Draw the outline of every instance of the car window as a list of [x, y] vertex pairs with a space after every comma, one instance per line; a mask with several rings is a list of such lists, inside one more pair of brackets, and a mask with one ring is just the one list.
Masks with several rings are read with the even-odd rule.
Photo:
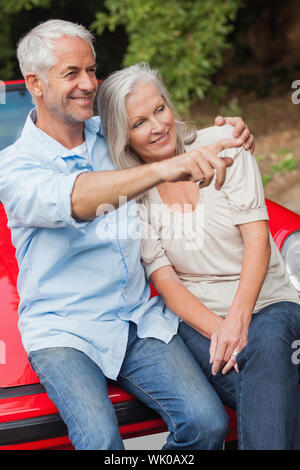
[[32, 103], [31, 96], [27, 90], [7, 90], [6, 95], [6, 100], [5, 104], [0, 104], [0, 150], [14, 143], [20, 135], [29, 111], [35, 106]]

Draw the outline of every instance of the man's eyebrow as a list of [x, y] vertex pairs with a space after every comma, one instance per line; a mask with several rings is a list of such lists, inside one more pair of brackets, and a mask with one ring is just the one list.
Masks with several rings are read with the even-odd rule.
[[[73, 71], [79, 71], [81, 68], [77, 66], [72, 65], [68, 65], [62, 69], [61, 74], [65, 74], [66, 72]], [[97, 64], [95, 63], [94, 63], [85, 68], [88, 69], [97, 68]]]

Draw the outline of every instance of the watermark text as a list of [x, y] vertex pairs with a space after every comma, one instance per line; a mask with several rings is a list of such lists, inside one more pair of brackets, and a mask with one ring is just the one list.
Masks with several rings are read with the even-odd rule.
[[300, 80], [296, 80], [292, 82], [292, 88], [295, 89], [296, 89], [292, 94], [292, 103], [295, 104], [299, 104], [300, 102]]
[[123, 196], [119, 200], [119, 206], [117, 208], [110, 204], [103, 204], [98, 207], [96, 214], [100, 219], [96, 227], [97, 237], [102, 240], [116, 239], [121, 240], [129, 239], [136, 240], [140, 239], [145, 242], [158, 239], [162, 242], [169, 240], [173, 242], [179, 240], [183, 241], [183, 249], [191, 251], [197, 251], [203, 247], [205, 231], [204, 228], [204, 207], [193, 209], [192, 204], [184, 204], [183, 208], [180, 204], [174, 204], [169, 206], [167, 210], [165, 205], [158, 203], [150, 203], [146, 208], [143, 204], [138, 206], [134, 201], [127, 204], [127, 198]]
[[2, 104], [6, 104], [6, 86], [5, 82], [0, 80], [0, 105]]
[[6, 364], [6, 347], [5, 342], [0, 340], [0, 366], [2, 363], [2, 365]]

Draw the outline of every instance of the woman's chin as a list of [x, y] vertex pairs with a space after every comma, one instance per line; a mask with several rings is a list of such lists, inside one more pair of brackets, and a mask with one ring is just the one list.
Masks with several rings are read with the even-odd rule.
[[177, 146], [169, 145], [164, 148], [158, 149], [154, 152], [153, 150], [146, 155], [146, 154], [142, 155], [141, 152], [137, 152], [141, 159], [146, 163], [151, 163], [156, 162], [170, 158], [174, 157], [176, 154], [176, 147]]

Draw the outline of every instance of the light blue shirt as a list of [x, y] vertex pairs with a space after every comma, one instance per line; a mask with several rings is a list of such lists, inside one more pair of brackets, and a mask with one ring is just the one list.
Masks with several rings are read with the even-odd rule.
[[26, 352], [51, 347], [72, 347], [82, 351], [98, 364], [106, 376], [112, 379], [117, 377], [123, 361], [127, 345], [129, 321], [136, 322], [138, 337], [154, 337], [168, 343], [177, 331], [179, 318], [170, 311], [159, 297], [150, 298], [150, 288], [140, 261], [140, 223], [137, 205], [133, 200], [116, 210], [96, 218], [92, 221], [78, 222], [72, 217], [70, 196], [77, 176], [83, 172], [113, 170], [114, 166], [110, 158], [98, 118], [94, 117], [85, 123], [85, 136], [90, 160], [75, 155], [34, 125], [35, 110], [28, 117], [21, 136], [14, 144], [0, 153], [0, 199], [3, 203], [7, 214], [19, 268], [19, 273], [17, 286], [20, 298], [19, 311], [19, 327]]

